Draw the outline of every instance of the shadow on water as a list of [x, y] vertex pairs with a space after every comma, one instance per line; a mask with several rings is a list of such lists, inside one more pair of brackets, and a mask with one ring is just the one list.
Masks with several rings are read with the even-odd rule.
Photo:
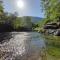
[[12, 34], [9, 32], [3, 32], [1, 33], [0, 34], [0, 42], [1, 44], [5, 42], [7, 42], [12, 38]]

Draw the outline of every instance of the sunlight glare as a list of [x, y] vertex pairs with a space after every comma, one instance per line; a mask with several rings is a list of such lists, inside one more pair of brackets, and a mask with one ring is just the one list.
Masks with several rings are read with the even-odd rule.
[[17, 7], [21, 9], [24, 8], [24, 2], [22, 0], [18, 0], [17, 3]]

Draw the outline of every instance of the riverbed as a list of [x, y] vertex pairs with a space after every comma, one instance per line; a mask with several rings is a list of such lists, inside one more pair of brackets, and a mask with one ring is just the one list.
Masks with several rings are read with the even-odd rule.
[[47, 60], [46, 57], [46, 50], [45, 52], [46, 47], [45, 43], [44, 38], [41, 37], [41, 34], [40, 34], [36, 32], [8, 32], [4, 33], [0, 33], [0, 60]]

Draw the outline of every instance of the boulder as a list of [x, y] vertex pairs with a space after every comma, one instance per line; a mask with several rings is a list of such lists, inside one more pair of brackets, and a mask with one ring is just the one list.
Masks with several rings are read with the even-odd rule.
[[56, 36], [60, 36], [60, 29], [57, 29], [56, 33], [55, 31], [54, 34]]
[[50, 22], [52, 23], [47, 23], [44, 27], [44, 29], [58, 29], [58, 27], [57, 23], [56, 23]]
[[51, 34], [56, 36], [60, 36], [60, 22], [55, 22], [57, 23], [47, 23], [43, 28], [47, 31], [45, 33]]
[[50, 22], [52, 23], [47, 23], [47, 25], [57, 25], [57, 23], [56, 23]]
[[53, 35], [55, 31], [56, 33], [56, 30], [54, 29], [47, 29], [45, 32], [45, 33]]
[[50, 29], [48, 30], [49, 34], [55, 34], [53, 33], [57, 30], [53, 29]]
[[58, 29], [58, 26], [56, 25], [46, 25], [45, 24], [44, 29]]
[[57, 22], [58, 27], [60, 28], [60, 22]]

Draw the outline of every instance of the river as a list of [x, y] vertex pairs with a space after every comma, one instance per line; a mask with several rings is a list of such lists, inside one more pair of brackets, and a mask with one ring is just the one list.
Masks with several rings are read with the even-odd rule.
[[45, 50], [46, 48], [44, 40], [42, 37], [39, 37], [42, 35], [36, 32], [7, 32], [5, 33], [0, 33], [0, 60], [46, 60], [46, 54]]

